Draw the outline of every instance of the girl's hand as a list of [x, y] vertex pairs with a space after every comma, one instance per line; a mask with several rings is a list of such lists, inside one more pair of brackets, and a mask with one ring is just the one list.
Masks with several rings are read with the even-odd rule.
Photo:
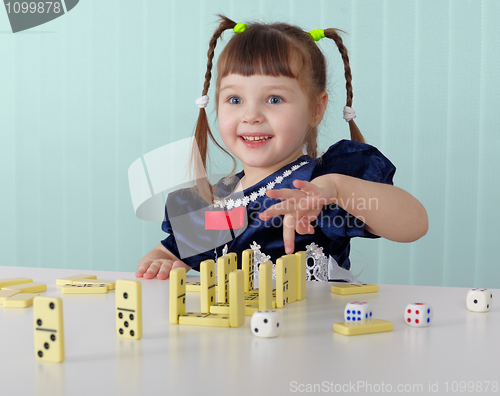
[[136, 275], [135, 273], [136, 277], [143, 277], [146, 279], [151, 279], [156, 276], [159, 280], [164, 280], [168, 278], [171, 270], [177, 268], [186, 268], [186, 272], [192, 268], [179, 260], [159, 259], [144, 259], [139, 263]]
[[317, 217], [325, 205], [332, 204], [337, 196], [337, 190], [334, 183], [328, 175], [324, 175], [312, 180], [311, 182], [300, 180], [294, 180], [293, 185], [298, 189], [285, 189], [271, 190], [267, 191], [266, 195], [271, 198], [283, 199], [283, 201], [276, 204], [267, 209], [258, 216], [262, 220], [268, 220], [275, 216], [284, 215], [283, 222], [283, 235], [286, 254], [292, 254], [294, 251], [294, 244], [295, 232], [302, 235], [307, 234], [314, 234], [314, 228], [311, 224]]

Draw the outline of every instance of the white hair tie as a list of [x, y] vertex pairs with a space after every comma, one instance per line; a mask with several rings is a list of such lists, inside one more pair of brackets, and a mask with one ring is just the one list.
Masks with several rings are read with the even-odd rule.
[[345, 106], [343, 110], [343, 118], [344, 118], [347, 123], [355, 118], [356, 118], [356, 113], [354, 109], [348, 106]]
[[197, 98], [195, 102], [197, 106], [201, 109], [202, 108], [206, 108], [208, 104], [209, 100], [209, 96], [207, 95], [205, 95], [198, 98]]

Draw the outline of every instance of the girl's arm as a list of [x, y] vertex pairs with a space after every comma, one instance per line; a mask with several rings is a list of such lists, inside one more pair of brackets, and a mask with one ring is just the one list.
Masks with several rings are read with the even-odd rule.
[[[366, 230], [373, 234], [398, 242], [412, 242], [424, 236], [428, 229], [428, 220], [426, 210], [418, 200], [406, 191], [392, 185], [373, 182], [339, 174], [325, 175], [336, 188], [337, 195], [332, 201], [366, 224]], [[316, 179], [311, 182], [314, 184]]]
[[158, 279], [163, 280], [168, 278], [171, 270], [177, 268], [184, 267], [187, 271], [192, 268], [181, 261], [161, 244], [159, 244], [143, 257], [140, 262], [136, 273], [136, 277], [143, 277], [146, 279], [151, 279], [156, 276]]
[[318, 216], [325, 205], [335, 203], [357, 218], [364, 222], [367, 231], [390, 240], [400, 242], [409, 242], [414, 241], [426, 234], [428, 227], [428, 222], [426, 210], [420, 202], [410, 194], [399, 188], [388, 184], [378, 183], [339, 174], [328, 174], [317, 177], [310, 182], [296, 179], [292, 184], [298, 189], [286, 189], [270, 190], [266, 193], [268, 197], [284, 200], [272, 206], [259, 215], [260, 220], [268, 220], [275, 216], [284, 215], [283, 226], [283, 231], [285, 250], [288, 254], [293, 253], [294, 247], [295, 232], [302, 234], [314, 234], [314, 229], [311, 224]]

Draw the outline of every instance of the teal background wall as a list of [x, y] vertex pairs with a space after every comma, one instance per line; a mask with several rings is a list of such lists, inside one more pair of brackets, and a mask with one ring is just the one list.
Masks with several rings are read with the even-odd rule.
[[[33, 29], [12, 34], [6, 13], [0, 8], [0, 265], [134, 271], [140, 258], [164, 237], [159, 223], [141, 221], [135, 218], [129, 192], [127, 170], [132, 162], [149, 151], [192, 134], [198, 111], [193, 101], [201, 94], [209, 39], [217, 24], [216, 13], [224, 13], [236, 21], [286, 21], [306, 29], [336, 27], [345, 31], [344, 40], [350, 52], [357, 122], [368, 142], [376, 146], [394, 162], [398, 169], [394, 182], [420, 199], [428, 210], [430, 225], [428, 235], [413, 244], [399, 244], [382, 240], [354, 240], [352, 256], [354, 274], [368, 282], [427, 285], [500, 287], [499, 207], [500, 81], [498, 66], [500, 59], [500, 2], [495, 0], [473, 1], [462, 0], [254, 1], [194, 1], [83, 0], [67, 15]], [[342, 63], [333, 43], [324, 40], [318, 43], [328, 57], [330, 106], [321, 128], [320, 148], [325, 151], [330, 144], [349, 135], [341, 115], [345, 97]], [[213, 104], [209, 112], [215, 123]], [[229, 162], [220, 162], [222, 170]]]

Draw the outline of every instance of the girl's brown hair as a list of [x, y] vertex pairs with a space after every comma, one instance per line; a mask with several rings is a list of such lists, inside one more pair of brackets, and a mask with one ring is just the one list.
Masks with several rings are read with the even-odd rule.
[[[309, 97], [312, 110], [319, 95], [326, 90], [326, 59], [308, 32], [294, 26], [280, 23], [274, 24], [252, 23], [244, 32], [234, 35], [220, 54], [217, 65], [216, 95], [215, 100], [217, 109], [219, 88], [221, 79], [229, 74], [282, 76], [296, 78], [304, 91]], [[208, 138], [233, 159], [232, 175], [236, 168], [235, 158], [217, 142], [211, 132], [205, 109], [201, 107], [195, 131], [195, 143], [191, 157], [196, 185], [196, 193], [208, 203], [212, 203], [214, 198], [213, 187], [205, 176], [208, 151]], [[210, 86], [215, 48], [218, 40], [224, 31], [235, 27], [237, 23], [220, 14], [221, 23], [211, 38], [209, 46], [207, 68], [202, 95], [207, 95]], [[347, 95], [346, 106], [351, 107], [353, 95], [351, 82], [352, 78], [347, 49], [336, 29], [324, 29], [324, 35], [335, 42], [342, 57], [345, 73]], [[313, 127], [307, 132], [305, 142], [307, 154], [313, 158], [317, 158], [317, 128]], [[364, 142], [364, 139], [353, 119], [349, 123], [351, 140]]]

